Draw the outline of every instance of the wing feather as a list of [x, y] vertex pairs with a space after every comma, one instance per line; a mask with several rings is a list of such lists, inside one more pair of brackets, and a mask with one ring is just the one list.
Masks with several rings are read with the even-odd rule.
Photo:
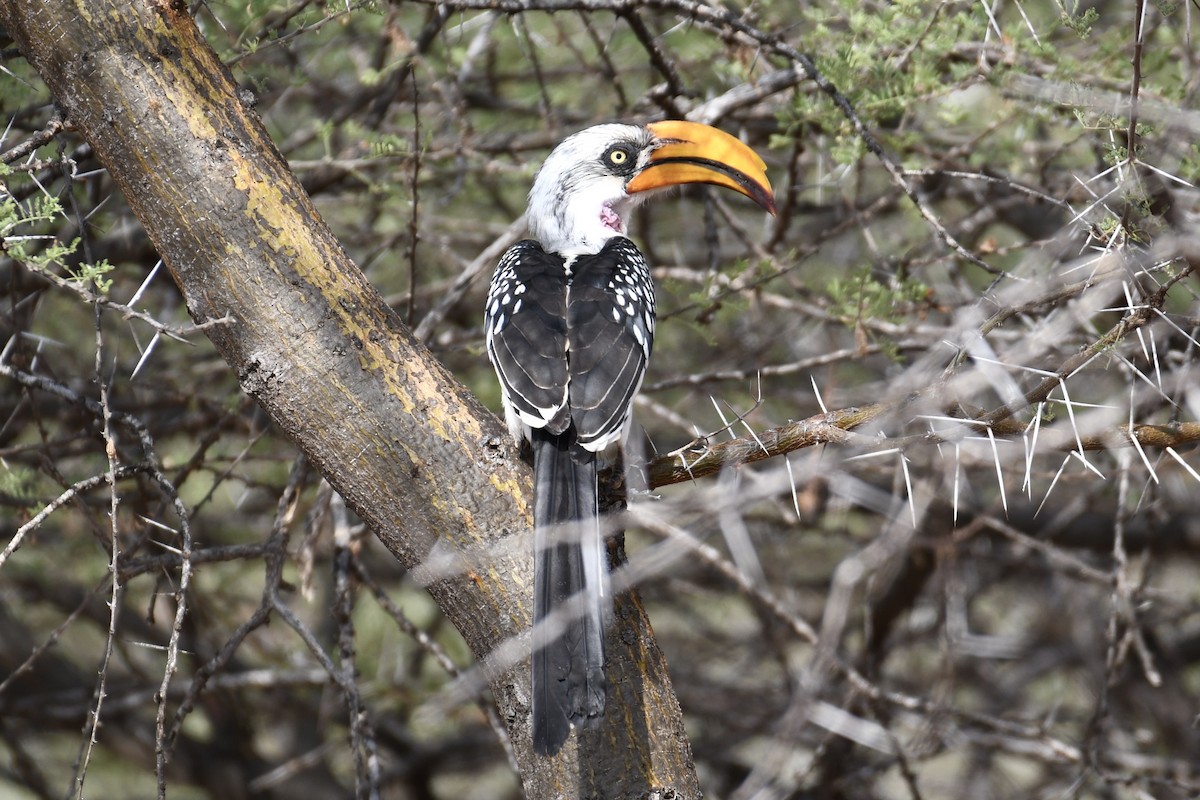
[[595, 452], [622, 438], [628, 423], [633, 399], [641, 385], [652, 349], [654, 329], [654, 302], [653, 283], [644, 257], [630, 240], [618, 236], [610, 240], [597, 255], [579, 257], [572, 266], [572, 280], [566, 308], [569, 363], [569, 405], [580, 445]]
[[569, 423], [567, 387], [569, 379], [567, 365], [566, 277], [563, 258], [547, 253], [533, 240], [524, 240], [516, 244], [505, 253], [492, 278], [485, 317], [487, 349], [499, 377], [506, 401], [524, 424], [560, 434]]

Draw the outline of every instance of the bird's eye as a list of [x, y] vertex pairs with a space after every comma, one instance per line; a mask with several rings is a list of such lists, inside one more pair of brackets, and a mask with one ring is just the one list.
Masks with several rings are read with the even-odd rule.
[[624, 171], [629, 169], [633, 164], [633, 152], [629, 147], [622, 145], [616, 145], [606, 150], [602, 158], [603, 162], [608, 166], [618, 171]]

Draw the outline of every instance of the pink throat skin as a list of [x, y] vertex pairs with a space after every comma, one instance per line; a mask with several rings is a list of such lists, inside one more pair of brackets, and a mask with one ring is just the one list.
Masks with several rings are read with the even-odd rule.
[[602, 208], [600, 216], [600, 220], [604, 226], [622, 234], [625, 232], [624, 222], [621, 218], [609, 205], [605, 204]]

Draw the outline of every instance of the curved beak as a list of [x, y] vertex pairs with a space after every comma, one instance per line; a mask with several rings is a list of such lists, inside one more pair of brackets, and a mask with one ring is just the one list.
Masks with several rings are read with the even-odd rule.
[[633, 193], [687, 183], [707, 183], [732, 189], [750, 198], [771, 214], [775, 214], [775, 204], [764, 161], [750, 148], [735, 137], [716, 128], [697, 123], [675, 120], [652, 123], [646, 126], [659, 143], [651, 156], [648, 164], [626, 184], [626, 192]]

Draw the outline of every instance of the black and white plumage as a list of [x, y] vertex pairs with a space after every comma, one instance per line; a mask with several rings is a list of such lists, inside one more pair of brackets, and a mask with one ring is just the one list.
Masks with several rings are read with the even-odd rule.
[[745, 144], [713, 128], [688, 122], [661, 122], [643, 127], [611, 124], [592, 127], [565, 139], [547, 158], [534, 181], [527, 215], [534, 240], [521, 241], [505, 252], [493, 276], [485, 309], [486, 348], [500, 380], [506, 422], [516, 442], [529, 441], [534, 458], [535, 584], [532, 696], [533, 745], [539, 754], [557, 753], [574, 725], [593, 721], [603, 714], [606, 700], [604, 633], [612, 611], [606, 554], [598, 518], [596, 476], [599, 453], [628, 436], [633, 398], [640, 388], [653, 345], [655, 322], [654, 286], [646, 260], [625, 234], [630, 213], [651, 191], [681, 183], [706, 182], [734, 188], [773, 212], [773, 202], [762, 162]]

